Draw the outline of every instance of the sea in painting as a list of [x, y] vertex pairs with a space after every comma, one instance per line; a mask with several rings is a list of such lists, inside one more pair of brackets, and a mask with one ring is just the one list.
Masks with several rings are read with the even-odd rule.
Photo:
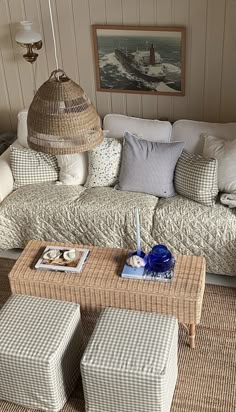
[[159, 37], [157, 32], [156, 36], [148, 35], [118, 35], [101, 34], [97, 33], [97, 39], [99, 66], [100, 84], [101, 88], [106, 89], [145, 91], [167, 92], [172, 93], [181, 92], [181, 37], [180, 33], [168, 33], [168, 35], [161, 33]]

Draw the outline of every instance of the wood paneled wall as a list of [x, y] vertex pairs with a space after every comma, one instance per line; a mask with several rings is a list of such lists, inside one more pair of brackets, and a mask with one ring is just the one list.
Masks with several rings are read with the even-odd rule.
[[[52, 0], [52, 4], [60, 65], [72, 79], [79, 82], [96, 106], [99, 113], [102, 117], [108, 112], [120, 113], [148, 118], [159, 118], [166, 117], [173, 121], [182, 118], [221, 122], [236, 121], [236, 0]], [[101, 24], [158, 25], [182, 25], [187, 27], [186, 70], [186, 95], [183, 97], [139, 95], [96, 92], [91, 27], [93, 23]], [[55, 66], [51, 28], [49, 19], [48, 0], [0, 0], [0, 131], [12, 130], [16, 129], [16, 117], [19, 110], [28, 106], [33, 96], [34, 84], [33, 70], [35, 70], [37, 87], [45, 81]], [[40, 30], [45, 41], [37, 62], [33, 67], [22, 58], [23, 50], [15, 43], [14, 38], [19, 22], [25, 19], [34, 21], [35, 29]]]

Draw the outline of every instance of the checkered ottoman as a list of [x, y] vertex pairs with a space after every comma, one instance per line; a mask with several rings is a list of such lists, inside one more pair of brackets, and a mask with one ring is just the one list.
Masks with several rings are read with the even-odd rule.
[[177, 355], [178, 323], [174, 317], [135, 311], [111, 308], [107, 308], [100, 317], [81, 361], [81, 369], [86, 407], [86, 412], [169, 412], [177, 377]]
[[19, 404], [28, 408], [36, 408], [51, 412], [58, 411], [62, 408], [69, 395], [74, 388], [79, 374], [79, 368], [82, 345], [82, 336], [80, 320], [80, 308], [79, 304], [21, 295], [13, 295], [6, 303], [0, 311], [0, 399]]

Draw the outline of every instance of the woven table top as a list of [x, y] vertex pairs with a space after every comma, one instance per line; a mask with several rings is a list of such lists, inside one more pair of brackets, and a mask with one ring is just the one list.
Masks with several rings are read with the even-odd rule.
[[[177, 256], [174, 276], [171, 282], [137, 280], [120, 278], [120, 276], [128, 254], [128, 250], [124, 249], [96, 247], [84, 245], [72, 245], [55, 242], [48, 242], [32, 240], [27, 245], [11, 271], [9, 276], [10, 280], [13, 279], [33, 281], [38, 280], [41, 282], [51, 283], [55, 282], [69, 286], [74, 285], [105, 289], [119, 289], [132, 290], [135, 288], [136, 291], [150, 294], [154, 294], [182, 296], [186, 298], [195, 300], [202, 296], [202, 290], [205, 284], [205, 258], [201, 256]], [[77, 273], [60, 272], [36, 270], [34, 266], [47, 245], [75, 247], [82, 247], [90, 250], [89, 256], [81, 272]]]

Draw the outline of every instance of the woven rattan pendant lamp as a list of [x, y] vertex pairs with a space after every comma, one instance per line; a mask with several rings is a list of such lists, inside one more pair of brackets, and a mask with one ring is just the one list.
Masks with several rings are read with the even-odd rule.
[[51, 6], [50, 0], [48, 0], [52, 29], [54, 43], [55, 57], [57, 69], [52, 72], [50, 77], [37, 91], [29, 108], [27, 121], [28, 131], [28, 144], [32, 149], [46, 153], [55, 155], [70, 154], [86, 151], [91, 149], [102, 142], [103, 136], [100, 119], [94, 107], [82, 88], [68, 77], [63, 70], [58, 68], [58, 63], [56, 45]]

